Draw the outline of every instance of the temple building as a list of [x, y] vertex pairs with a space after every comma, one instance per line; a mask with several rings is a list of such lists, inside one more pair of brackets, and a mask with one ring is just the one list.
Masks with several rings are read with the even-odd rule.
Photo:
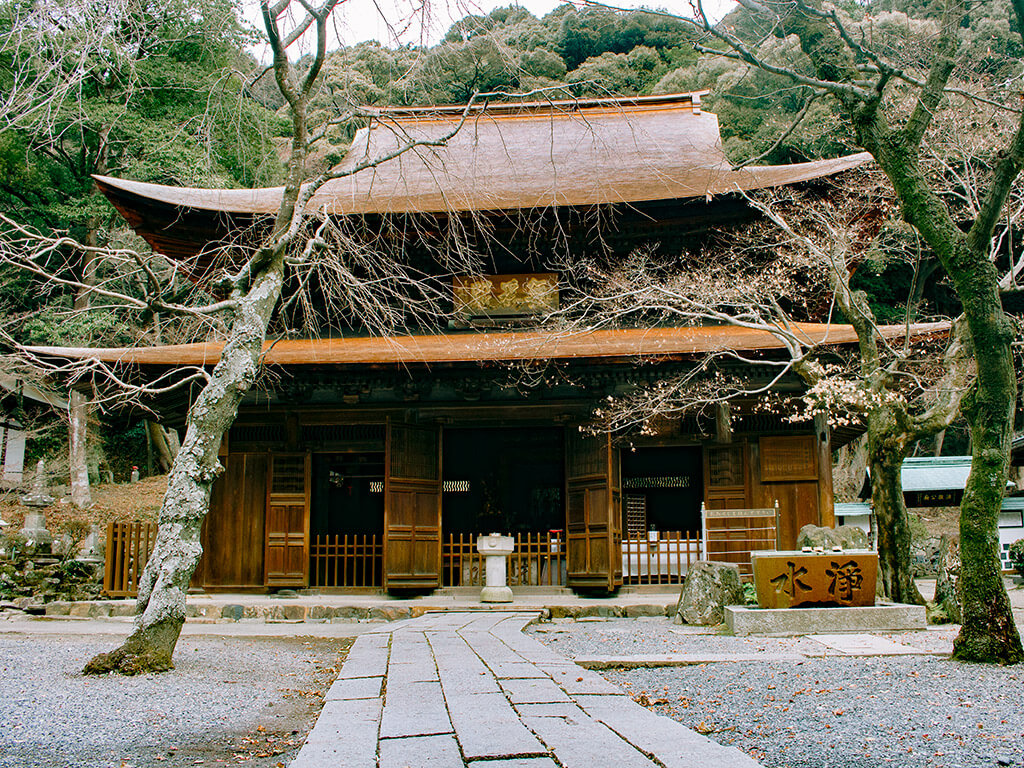
[[[284, 587], [351, 588], [421, 591], [479, 583], [479, 562], [471, 550], [475, 533], [512, 533], [520, 543], [512, 564], [512, 582], [611, 592], [623, 584], [676, 583], [698, 556], [747, 560], [753, 539], [792, 548], [801, 525], [833, 523], [831, 450], [843, 437], [823, 423], [797, 423], [738, 404], [730, 413], [661, 419], [651, 434], [621, 436], [584, 430], [598, 404], [639, 385], [688, 371], [710, 353], [733, 349], [732, 372], [767, 382], [769, 373], [742, 358], [785, 358], [784, 345], [769, 332], [727, 325], [614, 327], [553, 333], [532, 321], [558, 305], [563, 265], [596, 249], [612, 262], [652, 243], [672, 254], [706, 241], [710, 232], [753, 216], [740, 191], [808, 183], [858, 167], [866, 155], [781, 166], [733, 168], [722, 151], [717, 117], [701, 108], [700, 93], [651, 97], [486, 105], [471, 111], [462, 129], [443, 146], [417, 147], [388, 162], [329, 182], [316, 193], [310, 206], [397, 245], [409, 262], [451, 294], [448, 321], [395, 335], [373, 335], [354, 318], [318, 338], [283, 337], [267, 343], [265, 365], [269, 372], [247, 396], [221, 450], [225, 473], [216, 481], [195, 584], [210, 590], [260, 590]], [[176, 188], [101, 177], [99, 187], [142, 238], [201, 282], [218, 265], [218, 243], [259, 230], [277, 211], [282, 191]], [[463, 107], [384, 109], [356, 137], [341, 167], [386, 154], [410, 139], [445, 135], [463, 117]], [[213, 366], [221, 344], [210, 343], [125, 349], [36, 350], [69, 357], [96, 357], [153, 377], [177, 366]], [[440, 258], [446, 234], [456, 229], [482, 257], [479, 273], [446, 276]], [[850, 326], [806, 323], [795, 326], [809, 343], [844, 345], [856, 341]], [[709, 510], [735, 510], [722, 531], [737, 533], [716, 550], [701, 541]], [[164, 423], [182, 426], [191, 394], [183, 390], [156, 403]], [[777, 389], [799, 394], [799, 381], [781, 381]]]

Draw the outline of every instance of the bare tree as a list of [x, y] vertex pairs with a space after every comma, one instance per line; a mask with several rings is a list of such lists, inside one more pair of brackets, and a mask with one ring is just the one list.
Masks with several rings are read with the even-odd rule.
[[[728, 349], [710, 355], [683, 377], [664, 379], [604, 405], [597, 413], [601, 429], [643, 430], [659, 416], [712, 409], [730, 401], [746, 409], [766, 408], [794, 421], [823, 417], [841, 425], [866, 424], [874, 506], [879, 522], [880, 578], [885, 595], [898, 602], [924, 604], [913, 578], [909, 520], [900, 485], [901, 464], [916, 441], [944, 429], [959, 413], [959, 404], [974, 374], [963, 323], [953, 324], [942, 362], [934, 361], [935, 339], [922, 346], [921, 336], [932, 330], [946, 337], [949, 324], [879, 326], [863, 294], [850, 289], [850, 278], [880, 228], [878, 212], [887, 205], [872, 192], [861, 199], [836, 187], [825, 196], [794, 191], [761, 194], [748, 200], [766, 219], [742, 231], [730, 230], [728, 248], [714, 243], [698, 256], [682, 256], [682, 263], [636, 252], [624, 267], [607, 270], [591, 262], [580, 267], [581, 283], [593, 289], [578, 296], [571, 310], [590, 324], [642, 319], [646, 322], [722, 323], [772, 333], [784, 351], [780, 356], [744, 356]], [[858, 355], [844, 355], [831, 343], [838, 339], [812, 337], [800, 323], [834, 306], [856, 331]], [[764, 372], [758, 379], [739, 378], [729, 373], [731, 362], [747, 363]], [[802, 396], [774, 394], [797, 377], [807, 389]], [[858, 174], [867, 187], [869, 174]]]
[[[858, 25], [837, 7], [818, 0], [739, 0], [753, 33], [742, 36], [735, 28], [712, 23], [700, 0], [691, 0], [695, 26], [715, 42], [715, 46], [696, 45], [697, 51], [731, 59], [788, 79], [814, 98], [832, 98], [860, 147], [870, 153], [893, 185], [901, 214], [933, 252], [958, 293], [976, 359], [977, 375], [961, 406], [971, 431], [972, 467], [961, 504], [962, 579], [964, 599], [963, 624], [954, 646], [955, 659], [1016, 664], [1024, 659], [1024, 651], [1002, 578], [998, 547], [998, 517], [1007, 477], [1018, 385], [1013, 353], [1014, 329], [1000, 299], [1001, 282], [1016, 280], [1021, 261], [1010, 254], [1010, 276], [1001, 276], [993, 259], [993, 242], [1016, 181], [1024, 168], [1024, 115], [1011, 77], [982, 93], [962, 86], [954, 77], [963, 44], [960, 33], [979, 6], [946, 0], [928, 8], [937, 22], [934, 32], [911, 44], [886, 48], [884, 36], [873, 36], [874, 19], [866, 15]], [[941, 194], [946, 184], [936, 184], [925, 163], [927, 141], [937, 115], [957, 98], [967, 111], [983, 105], [1012, 115], [1011, 127], [985, 167], [978, 167], [977, 206], [966, 215]], [[805, 62], [779, 62], [759, 54], [758, 41], [767, 37], [796, 39]], [[1024, 0], [1010, 0], [1010, 28], [1024, 35]]]
[[[1012, 91], [1007, 87], [987, 98], [988, 103], [1015, 112], [1015, 124], [980, 185], [976, 214], [958, 220], [922, 165], [926, 137], [937, 114], [954, 94], [972, 104], [980, 100], [951, 83], [961, 45], [959, 31], [975, 6], [949, 0], [938, 5], [938, 33], [926, 54], [904, 64], [880, 52], [835, 9], [815, 0], [741, 0], [741, 4], [771, 35], [796, 37], [811, 67], [811, 75], [761, 59], [750, 45], [725, 29], [710, 24], [700, 8], [701, 27], [728, 47], [723, 54], [778, 74], [835, 99], [861, 147], [870, 152], [893, 185], [902, 214], [934, 252], [956, 288], [973, 345], [978, 373], [962, 404], [972, 435], [972, 468], [961, 504], [962, 579], [964, 600], [962, 629], [954, 644], [954, 656], [961, 660], [1013, 663], [1024, 660], [1024, 652], [1003, 582], [997, 547], [997, 522], [1008, 470], [1017, 384], [1012, 348], [1013, 326], [1002, 308], [999, 291], [1000, 274], [991, 258], [993, 235], [1014, 184], [1024, 165], [1024, 112], [1011, 103]], [[1010, 0], [1017, 31], [1024, 31], [1024, 0]], [[906, 110], [895, 95], [908, 88], [915, 92]]]
[[[234, 420], [241, 399], [259, 377], [268, 326], [279, 307], [286, 277], [295, 274], [301, 284], [314, 273], [322, 286], [339, 290], [338, 311], [360, 312], [367, 324], [380, 326], [401, 319], [409, 303], [430, 303], [429, 286], [419, 286], [418, 293], [398, 295], [419, 277], [376, 254], [342, 222], [309, 204], [315, 193], [328, 181], [375, 167], [419, 146], [443, 146], [461, 127], [476, 105], [473, 98], [449, 131], [428, 138], [404, 136], [382, 155], [365, 157], [340, 169], [311, 173], [309, 160], [313, 144], [324, 132], [311, 129], [309, 110], [326, 56], [331, 16], [340, 0], [312, 4], [301, 0], [261, 0], [262, 17], [273, 61], [269, 69], [286, 103], [292, 131], [285, 184], [280, 206], [266, 235], [253, 247], [242, 239], [225, 245], [224, 262], [230, 267], [210, 288], [219, 295], [204, 302], [183, 303], [169, 291], [156, 265], [163, 263], [158, 255], [85, 246], [66, 237], [44, 235], [4, 217], [0, 221], [0, 258], [43, 278], [81, 286], [81, 281], [49, 272], [39, 254], [65, 250], [134, 265], [142, 286], [142, 294], [131, 294], [99, 282], [90, 288], [95, 302], [182, 316], [221, 330], [225, 338], [220, 360], [210, 373], [200, 369], [174, 373], [164, 379], [141, 386], [128, 380], [123, 370], [90, 359], [77, 366], [76, 376], [100, 377], [128, 391], [152, 393], [182, 384], [185, 379], [204, 382], [188, 413], [186, 433], [172, 466], [159, 519], [159, 532], [155, 547], [139, 582], [134, 631], [117, 650], [98, 655], [84, 667], [87, 674], [116, 671], [128, 674], [169, 669], [184, 617], [188, 584], [201, 556], [200, 530], [209, 505], [211, 486], [221, 470], [217, 455], [223, 436]], [[288, 55], [302, 40], [313, 39], [313, 49], [300, 72]], [[50, 363], [52, 369], [66, 371], [66, 367]]]

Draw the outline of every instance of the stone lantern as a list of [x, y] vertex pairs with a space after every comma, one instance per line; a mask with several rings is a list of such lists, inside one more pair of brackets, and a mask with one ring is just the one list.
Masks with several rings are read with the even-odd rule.
[[483, 555], [485, 560], [485, 585], [481, 591], [481, 601], [491, 603], [508, 603], [513, 601], [513, 593], [507, 585], [506, 557], [514, 551], [514, 539], [510, 536], [504, 536], [497, 533], [479, 536], [477, 540], [477, 551]]

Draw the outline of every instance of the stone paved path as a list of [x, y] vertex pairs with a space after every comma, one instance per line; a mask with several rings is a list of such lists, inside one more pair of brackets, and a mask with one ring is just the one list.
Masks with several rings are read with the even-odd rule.
[[429, 614], [417, 619], [397, 622], [357, 638], [337, 679], [328, 693], [324, 709], [291, 768], [464, 768], [585, 768], [659, 766], [666, 768], [755, 768], [758, 764], [735, 748], [722, 746], [672, 720], [650, 712], [594, 672], [588, 671], [522, 633], [538, 613], [489, 611]]

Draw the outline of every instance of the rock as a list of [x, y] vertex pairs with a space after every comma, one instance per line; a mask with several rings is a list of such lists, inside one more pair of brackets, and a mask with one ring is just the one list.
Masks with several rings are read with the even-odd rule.
[[940, 541], [934, 603], [948, 618], [952, 623], [962, 623], [962, 598], [960, 584], [961, 561], [960, 557], [959, 536], [943, 535]]
[[591, 605], [589, 606], [583, 606], [576, 614], [576, 619], [593, 617], [604, 618], [618, 618], [622, 616], [622, 611], [621, 607], [612, 605]]
[[380, 620], [387, 621], [396, 621], [410, 618], [410, 613], [409, 609], [405, 607], [389, 606], [374, 606], [369, 609], [368, 615], [368, 619], [372, 621]]
[[237, 604], [222, 605], [221, 612], [221, 618], [234, 621], [238, 621], [242, 619], [244, 614], [244, 606]]
[[647, 604], [640, 604], [638, 605], [627, 605], [624, 609], [624, 618], [653, 617], [665, 617], [665, 607], [661, 605]]
[[822, 548], [828, 552], [836, 546], [840, 546], [845, 550], [870, 549], [867, 533], [855, 526], [847, 525], [841, 525], [834, 529], [826, 527], [821, 527], [810, 524], [802, 527], [797, 535], [797, 548], [805, 547]]
[[939, 565], [940, 538], [936, 537], [919, 538], [915, 537], [911, 544], [911, 554], [913, 562], [915, 576], [919, 578], [937, 576]]
[[552, 620], [553, 619], [570, 619], [575, 617], [579, 609], [577, 606], [565, 605], [553, 605], [549, 607]]
[[676, 620], [684, 623], [704, 626], [721, 624], [724, 620], [724, 605], [743, 605], [744, 599], [738, 566], [734, 564], [708, 561], [699, 561], [690, 567], [676, 607]]

